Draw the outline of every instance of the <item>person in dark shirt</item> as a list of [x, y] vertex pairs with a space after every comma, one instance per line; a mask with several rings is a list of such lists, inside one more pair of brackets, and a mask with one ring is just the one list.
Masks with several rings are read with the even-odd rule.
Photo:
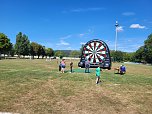
[[71, 72], [69, 73], [72, 73], [73, 63], [74, 62], [70, 62], [70, 70]]
[[61, 71], [61, 63], [60, 61], [59, 67], [59, 71]]

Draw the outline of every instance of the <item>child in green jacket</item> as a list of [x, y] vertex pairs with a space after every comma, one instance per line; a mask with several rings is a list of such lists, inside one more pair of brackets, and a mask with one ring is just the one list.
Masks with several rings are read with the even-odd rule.
[[100, 81], [100, 73], [101, 69], [100, 68], [100, 64], [97, 69], [96, 67], [96, 83], [97, 85]]

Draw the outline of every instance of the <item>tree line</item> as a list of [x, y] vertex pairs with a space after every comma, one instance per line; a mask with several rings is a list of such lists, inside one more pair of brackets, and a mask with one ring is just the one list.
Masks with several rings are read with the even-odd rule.
[[70, 54], [65, 52], [66, 51], [57, 50], [55, 51], [51, 48], [47, 48], [44, 46], [42, 46], [42, 45], [35, 42], [30, 42], [30, 41], [27, 35], [23, 34], [21, 33], [23, 32], [19, 32], [16, 36], [16, 43], [13, 45], [10, 41], [10, 40], [4, 33], [0, 33], [0, 60], [1, 58], [1, 54], [5, 54], [4, 55], [5, 58], [5, 55], [14, 56], [14, 55], [18, 55], [19, 58], [23, 57], [28, 56], [32, 57], [33, 60], [36, 55], [38, 60], [41, 55], [42, 58], [47, 57], [56, 56], [60, 57], [67, 56], [74, 57], [78, 57], [79, 54], [80, 56], [80, 52], [76, 50], [72, 51], [70, 51]]
[[[16, 36], [16, 43], [13, 45], [10, 41], [10, 40], [5, 34], [1, 33], [0, 34], [0, 60], [1, 58], [1, 54], [4, 54], [5, 57], [5, 54], [13, 56], [14, 55], [18, 55], [19, 58], [21, 58], [21, 56], [31, 56], [34, 60], [34, 58], [36, 55], [39, 60], [40, 55], [42, 58], [47, 57], [56, 56], [61, 57], [61, 58], [65, 56], [68, 57], [80, 57], [82, 52], [83, 46], [78, 50], [70, 51], [72, 50], [56, 50], [56, 51], [51, 48], [47, 48], [44, 46], [35, 42], [30, 42], [30, 41], [27, 35], [23, 34], [21, 33], [23, 32], [19, 32]], [[110, 52], [112, 60], [113, 61], [119, 62], [126, 61], [139, 62], [148, 63], [152, 63], [152, 35], [151, 33], [145, 41], [144, 40], [144, 45], [139, 48], [136, 52], [129, 53], [129, 52], [116, 51], [112, 50]]]

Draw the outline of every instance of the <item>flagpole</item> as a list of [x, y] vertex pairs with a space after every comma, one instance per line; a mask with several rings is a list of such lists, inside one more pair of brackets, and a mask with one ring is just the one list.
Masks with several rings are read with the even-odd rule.
[[117, 29], [119, 25], [117, 20], [115, 26], [116, 27], [116, 31], [115, 42], [115, 51], [117, 51], [117, 31], [118, 33]]

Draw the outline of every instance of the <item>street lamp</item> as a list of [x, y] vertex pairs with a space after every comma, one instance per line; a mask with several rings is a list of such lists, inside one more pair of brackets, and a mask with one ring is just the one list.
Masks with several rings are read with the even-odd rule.
[[117, 20], [115, 26], [116, 27], [116, 31], [115, 42], [115, 51], [117, 51], [117, 37], [118, 27], [119, 25]]

